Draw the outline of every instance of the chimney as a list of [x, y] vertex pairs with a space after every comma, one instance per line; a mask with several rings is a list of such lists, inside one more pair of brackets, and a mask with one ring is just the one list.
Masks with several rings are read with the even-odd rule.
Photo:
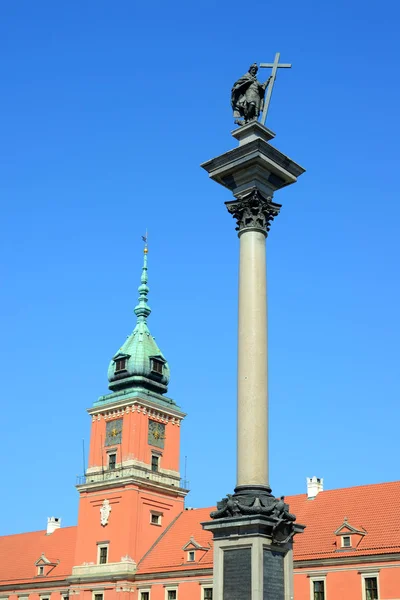
[[55, 530], [60, 528], [61, 526], [61, 519], [56, 517], [49, 517], [47, 520], [47, 533], [48, 535], [52, 534]]
[[315, 477], [309, 478], [307, 478], [307, 493], [308, 499], [314, 499], [318, 494], [318, 493], [323, 491], [323, 480], [322, 478], [318, 478], [314, 476]]

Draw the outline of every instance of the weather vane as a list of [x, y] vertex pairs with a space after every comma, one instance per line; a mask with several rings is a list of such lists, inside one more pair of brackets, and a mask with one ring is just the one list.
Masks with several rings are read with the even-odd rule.
[[144, 251], [146, 254], [148, 251], [148, 232], [146, 228], [146, 234], [141, 236], [145, 244]]
[[[287, 64], [279, 63], [280, 53], [276, 53], [275, 58], [273, 63], [260, 63], [259, 66], [255, 63], [250, 66], [248, 72], [234, 83], [231, 93], [231, 103], [235, 120], [235, 124], [242, 126], [253, 120], [257, 120], [262, 112], [261, 122], [264, 126], [267, 115], [278, 68], [291, 68], [292, 64]], [[257, 73], [259, 68], [272, 68], [271, 74], [265, 83], [260, 83], [257, 78]]]

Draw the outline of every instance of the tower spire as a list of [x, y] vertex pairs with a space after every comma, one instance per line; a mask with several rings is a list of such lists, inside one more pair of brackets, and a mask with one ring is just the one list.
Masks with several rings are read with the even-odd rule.
[[146, 235], [141, 237], [144, 242], [143, 259], [141, 282], [138, 288], [139, 295], [138, 302], [134, 309], [137, 320], [134, 330], [119, 349], [110, 362], [108, 372], [109, 387], [112, 391], [125, 390], [147, 390], [147, 392], [158, 394], [158, 399], [166, 392], [170, 377], [170, 373], [168, 363], [150, 332], [147, 323], [147, 317], [151, 314], [151, 309], [148, 305], [148, 295], [149, 289], [147, 284], [148, 280], [147, 266], [148, 246], [148, 236], [146, 231]]
[[143, 265], [142, 269], [141, 280], [141, 284], [138, 288], [139, 296], [137, 306], [133, 309], [137, 317], [137, 323], [145, 322], [147, 318], [151, 313], [151, 309], [148, 305], [148, 300], [147, 296], [149, 289], [147, 285], [148, 279], [147, 270], [148, 238], [147, 229], [145, 234], [142, 238], [145, 244], [144, 249]]

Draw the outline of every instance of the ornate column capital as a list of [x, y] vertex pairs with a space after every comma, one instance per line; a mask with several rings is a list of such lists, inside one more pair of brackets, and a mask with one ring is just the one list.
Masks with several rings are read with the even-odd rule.
[[256, 188], [244, 196], [225, 203], [230, 214], [237, 220], [237, 229], [239, 237], [245, 230], [260, 231], [267, 237], [272, 221], [279, 213], [281, 205], [272, 201], [272, 196], [265, 197]]

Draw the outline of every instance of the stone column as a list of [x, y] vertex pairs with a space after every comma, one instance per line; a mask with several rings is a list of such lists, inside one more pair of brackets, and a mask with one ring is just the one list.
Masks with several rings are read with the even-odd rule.
[[292, 539], [295, 533], [300, 533], [305, 528], [295, 523], [295, 516], [291, 514], [283, 496], [278, 499], [271, 494], [268, 476], [268, 388], [267, 331], [266, 239], [272, 221], [278, 214], [281, 206], [273, 201], [273, 192], [294, 182], [305, 170], [268, 143], [275, 135], [265, 127], [254, 121], [234, 131], [232, 135], [240, 142], [238, 147], [202, 165], [214, 180], [231, 190], [235, 199], [226, 203], [227, 209], [236, 220], [240, 243], [237, 400], [238, 421], [237, 442], [237, 479], [235, 492], [217, 503], [217, 510], [211, 513], [212, 522], [202, 523], [205, 529], [214, 532], [214, 600], [293, 600], [292, 571]]
[[239, 283], [238, 346], [237, 429], [237, 481], [236, 492], [256, 486], [270, 493], [268, 474], [268, 370], [267, 347], [267, 294], [266, 271], [266, 239], [272, 219], [279, 213], [280, 205], [273, 202], [271, 197], [264, 198], [256, 189], [233, 202], [227, 202], [227, 208], [237, 221], [237, 228], [240, 241]]
[[239, 291], [238, 332], [237, 416], [237, 487], [249, 485], [268, 485], [268, 441], [265, 433], [268, 429], [268, 376], [267, 353], [267, 294], [266, 285], [265, 234], [261, 230], [243, 229], [240, 234]]

